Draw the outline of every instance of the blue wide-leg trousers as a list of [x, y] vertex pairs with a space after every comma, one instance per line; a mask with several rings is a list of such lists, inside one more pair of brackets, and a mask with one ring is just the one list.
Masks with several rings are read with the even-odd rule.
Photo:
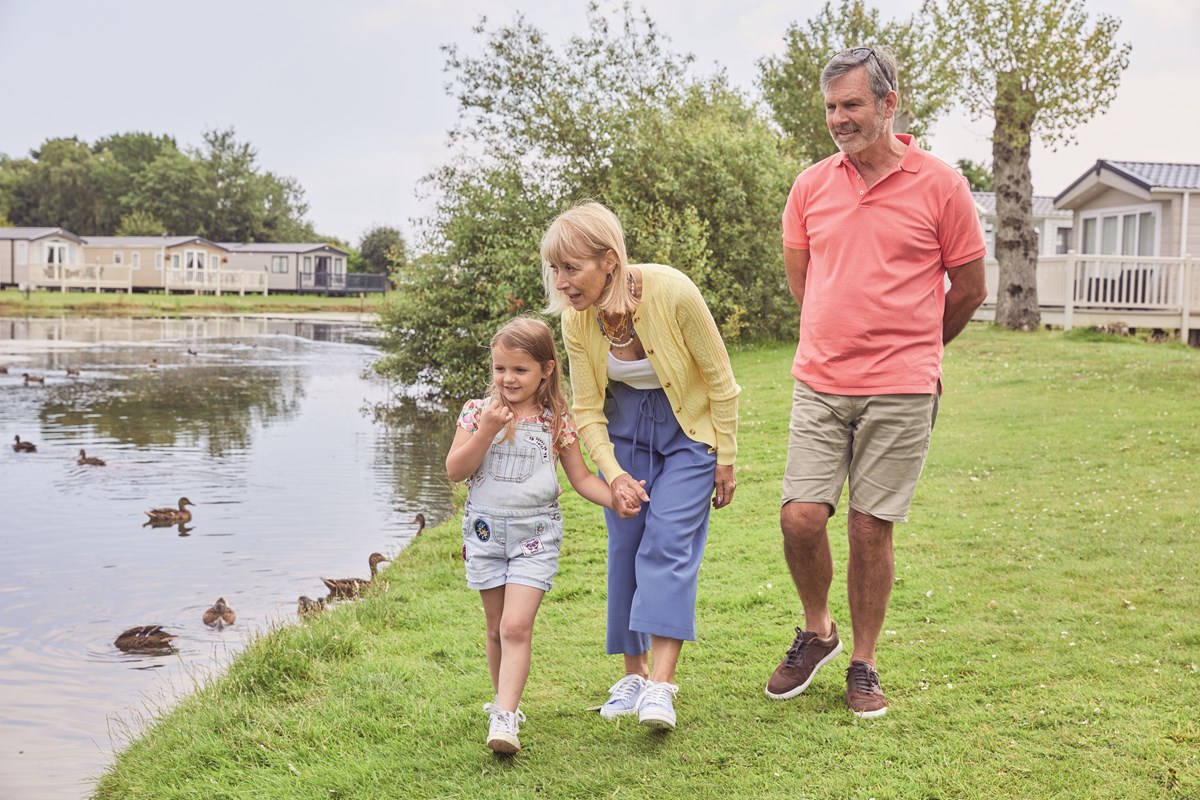
[[609, 433], [618, 463], [637, 480], [645, 480], [650, 500], [633, 519], [622, 519], [609, 509], [605, 511], [608, 533], [608, 614], [606, 653], [637, 655], [649, 650], [651, 635], [684, 640], [696, 639], [695, 614], [698, 574], [706, 541], [717, 458], [707, 445], [692, 440], [682, 431], [662, 389], [638, 390], [613, 381], [605, 407]]

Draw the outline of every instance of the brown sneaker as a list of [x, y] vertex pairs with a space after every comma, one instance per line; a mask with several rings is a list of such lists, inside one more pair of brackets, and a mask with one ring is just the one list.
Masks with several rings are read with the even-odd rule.
[[860, 718], [871, 718], [883, 716], [887, 711], [888, 706], [887, 699], [882, 691], [878, 674], [875, 668], [865, 662], [853, 660], [847, 672], [846, 702], [851, 711]]
[[803, 692], [810, 684], [818, 669], [836, 657], [842, 650], [835, 623], [831, 623], [832, 629], [829, 639], [821, 640], [813, 631], [806, 631], [796, 628], [796, 637], [784, 659], [774, 671], [765, 689], [767, 696], [776, 700], [784, 700], [789, 699]]

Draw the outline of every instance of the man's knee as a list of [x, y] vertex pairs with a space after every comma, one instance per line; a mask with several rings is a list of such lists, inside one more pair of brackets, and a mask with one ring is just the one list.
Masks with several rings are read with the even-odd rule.
[[828, 505], [821, 503], [788, 502], [781, 507], [780, 518], [781, 529], [786, 543], [807, 544], [819, 540], [827, 535], [826, 527], [830, 513]]
[[881, 519], [865, 513], [850, 508], [848, 522], [848, 536], [850, 546], [870, 548], [888, 544], [891, 540], [894, 522]]

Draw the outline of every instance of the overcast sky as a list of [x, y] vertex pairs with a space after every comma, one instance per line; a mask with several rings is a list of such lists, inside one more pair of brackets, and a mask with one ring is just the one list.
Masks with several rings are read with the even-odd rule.
[[[485, 13], [492, 22], [510, 22], [519, 11], [558, 42], [585, 30], [585, 0], [19, 0], [0, 0], [0, 153], [22, 158], [48, 138], [76, 136], [90, 143], [108, 134], [138, 131], [172, 135], [181, 147], [200, 145], [205, 130], [235, 128], [238, 138], [256, 147], [262, 168], [296, 178], [304, 188], [316, 230], [355, 243], [374, 224], [390, 224], [412, 236], [411, 219], [428, 211], [416, 192], [419, 179], [450, 158], [445, 137], [458, 112], [445, 91], [443, 44], [458, 43], [467, 53], [477, 52], [481, 39], [470, 30]], [[1054, 153], [1035, 148], [1032, 165], [1035, 194], [1056, 195], [1099, 159], [1200, 162], [1200, 57], [1200, 4], [1194, 0], [1085, 0], [1089, 14], [1110, 13], [1124, 20], [1119, 37], [1134, 44], [1130, 64], [1110, 112], [1078, 130], [1079, 144]], [[646, 7], [676, 51], [693, 53], [701, 73], [722, 65], [735, 85], [753, 91], [758, 59], [781, 53], [787, 24], [809, 19], [823, 7], [819, 0], [645, 0]], [[990, 161], [990, 119], [975, 121], [959, 108], [933, 128], [932, 150], [944, 160]], [[919, 5], [915, 0], [889, 0], [884, 16], [908, 16]]]

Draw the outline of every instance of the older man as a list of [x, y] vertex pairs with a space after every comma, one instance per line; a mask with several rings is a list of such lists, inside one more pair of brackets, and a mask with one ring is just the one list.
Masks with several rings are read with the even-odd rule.
[[968, 184], [954, 169], [920, 149], [911, 136], [892, 132], [898, 97], [895, 59], [886, 48], [856, 48], [835, 54], [821, 74], [828, 129], [840, 152], [806, 169], [796, 178], [782, 218], [788, 284], [801, 310], [799, 342], [791, 373], [796, 378], [781, 513], [785, 557], [803, 607], [804, 625], [766, 686], [767, 695], [782, 701], [807, 689], [819, 668], [834, 659], [843, 649], [828, 603], [833, 569], [827, 526], [847, 479], [849, 484], [847, 588], [854, 646], [846, 683], [846, 703], [857, 717], [881, 717], [888, 709], [876, 667], [876, 646], [882, 627], [894, 577], [892, 534], [895, 521], [904, 521], [923, 465], [937, 411], [943, 346], [963, 329], [986, 296], [983, 262], [985, 245]]

